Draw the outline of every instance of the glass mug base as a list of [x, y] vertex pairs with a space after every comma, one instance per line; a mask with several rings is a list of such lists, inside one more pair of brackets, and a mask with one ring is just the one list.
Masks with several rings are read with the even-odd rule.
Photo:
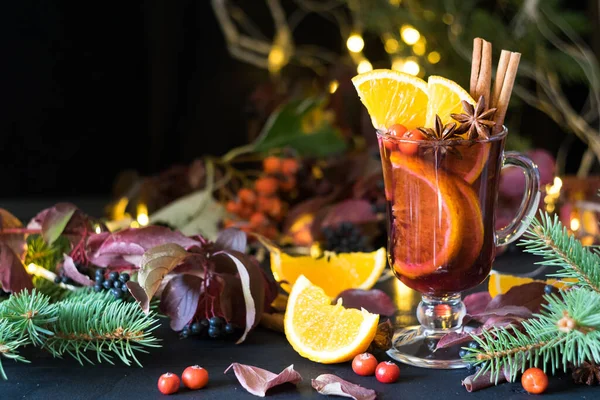
[[[460, 358], [459, 353], [464, 344], [449, 347], [435, 351], [438, 342], [446, 332], [428, 330], [419, 325], [404, 328], [395, 332], [392, 341], [392, 346], [386, 353], [394, 360], [417, 367], [440, 369], [455, 369], [466, 368], [467, 364]], [[470, 331], [473, 328], [463, 327], [456, 331], [457, 333]]]

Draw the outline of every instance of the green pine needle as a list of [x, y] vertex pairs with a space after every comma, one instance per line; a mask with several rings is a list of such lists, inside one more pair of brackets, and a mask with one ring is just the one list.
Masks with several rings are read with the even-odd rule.
[[540, 214], [540, 220], [534, 219], [520, 244], [525, 247], [525, 251], [545, 258], [537, 264], [559, 268], [551, 276], [561, 279], [568, 278], [574, 278], [578, 281], [577, 285], [588, 288], [600, 294], [600, 256], [597, 251], [585, 247], [563, 227], [556, 215], [552, 218], [547, 214]]
[[20, 331], [13, 326], [7, 319], [0, 319], [0, 375], [5, 381], [7, 378], [2, 363], [2, 357], [22, 362], [30, 362], [17, 353], [17, 348], [26, 344], [28, 340], [27, 338], [20, 335]]
[[17, 294], [11, 295], [8, 300], [0, 303], [0, 317], [6, 320], [23, 336], [27, 335], [30, 342], [35, 346], [39, 347], [43, 345], [46, 338], [53, 335], [52, 331], [48, 330], [48, 326], [57, 320], [57, 311], [55, 305], [51, 304], [49, 297], [40, 293], [35, 289], [30, 293], [24, 290]]

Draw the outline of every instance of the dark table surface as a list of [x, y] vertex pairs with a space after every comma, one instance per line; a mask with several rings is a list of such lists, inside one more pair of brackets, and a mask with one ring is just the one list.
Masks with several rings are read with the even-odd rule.
[[[189, 365], [199, 364], [210, 372], [209, 386], [199, 391], [180, 390], [175, 398], [230, 399], [256, 398], [241, 387], [232, 371], [223, 373], [232, 362], [254, 365], [277, 373], [292, 363], [304, 380], [295, 387], [290, 385], [269, 391], [267, 397], [282, 399], [305, 398], [324, 398], [312, 389], [310, 380], [324, 373], [332, 373], [350, 381], [375, 390], [381, 399], [445, 399], [452, 398], [481, 399], [522, 399], [531, 398], [522, 388], [520, 383], [507, 383], [470, 394], [461, 386], [461, 380], [469, 374], [464, 370], [430, 370], [400, 364], [402, 378], [396, 383], [387, 385], [377, 382], [374, 377], [359, 377], [353, 373], [349, 364], [321, 365], [302, 358], [291, 347], [282, 334], [259, 328], [254, 331], [242, 345], [219, 340], [181, 339], [164, 322], [155, 334], [163, 340], [161, 348], [151, 349], [149, 354], [138, 356], [144, 368], [104, 364], [81, 366], [72, 358], [56, 359], [41, 351], [27, 348], [23, 353], [32, 363], [26, 364], [2, 360], [9, 380], [0, 382], [0, 400], [25, 399], [144, 399], [167, 398], [158, 392], [156, 385], [159, 376], [167, 370], [179, 374]], [[556, 399], [600, 399], [600, 389], [573, 384], [569, 374], [551, 377], [545, 397]], [[393, 296], [399, 308], [396, 322], [403, 325], [414, 323], [414, 307], [418, 301], [418, 295], [411, 291], [401, 290], [392, 279], [378, 285]], [[498, 257], [494, 266], [498, 271], [523, 272], [533, 270], [534, 257], [513, 252]], [[22, 202], [17, 216], [24, 219], [32, 216], [31, 207]], [[102, 203], [91, 201], [86, 212], [98, 215], [102, 212], [94, 207]], [[0, 202], [0, 207], [11, 209], [12, 202]], [[53, 204], [43, 201], [38, 204]]]

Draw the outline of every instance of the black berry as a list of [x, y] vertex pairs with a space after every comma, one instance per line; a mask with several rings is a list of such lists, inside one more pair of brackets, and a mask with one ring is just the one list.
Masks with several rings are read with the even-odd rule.
[[100, 283], [101, 284], [104, 280], [104, 276], [102, 275], [96, 275], [95, 280], [96, 283]]
[[225, 333], [227, 334], [231, 334], [235, 332], [235, 326], [231, 323], [227, 323], [225, 326]]
[[118, 279], [119, 277], [119, 273], [115, 271], [114, 271], [109, 274], [109, 280], [113, 280], [114, 281]]
[[195, 322], [191, 325], [190, 329], [193, 335], [194, 334], [199, 334], [202, 330], [203, 327], [202, 326], [199, 322]]
[[57, 284], [61, 283], [61, 278], [60, 276], [56, 276], [54, 279], [54, 283]]
[[464, 357], [467, 355], [468, 351], [464, 349], [461, 349], [459, 352], [459, 357], [463, 358]]
[[207, 327], [211, 324], [210, 323], [208, 319], [204, 318], [205, 319], [201, 319], [200, 322], [201, 325], [206, 328]]
[[322, 230], [325, 238], [324, 248], [327, 250], [334, 251], [339, 253], [346, 252], [367, 252], [372, 250], [368, 239], [358, 227], [349, 222], [343, 222], [343, 223], [334, 228], [329, 227]]
[[478, 349], [479, 347], [479, 343], [475, 341], [471, 341], [470, 343], [469, 341], [468, 347], [472, 349]]
[[98, 292], [102, 291], [102, 285], [98, 283], [97, 282], [94, 286], [94, 292], [98, 293]]
[[110, 289], [112, 286], [112, 281], [108, 280], [102, 283], [102, 286], [106, 289]]
[[187, 338], [189, 336], [190, 332], [189, 328], [187, 326], [183, 328], [181, 332], [181, 336], [184, 338]]
[[210, 326], [208, 330], [208, 335], [212, 338], [216, 338], [220, 336], [221, 330], [216, 326]]
[[123, 293], [120, 289], [116, 288], [113, 288], [111, 291], [112, 295], [116, 298], [114, 299], [118, 299], [122, 298], [123, 294]]
[[546, 285], [544, 288], [544, 293], [546, 294], [550, 294], [552, 293], [554, 288], [553, 287], [552, 285]]
[[95, 273], [95, 277], [97, 278], [100, 277], [104, 278], [104, 271], [101, 269], [96, 269]]
[[65, 284], [69, 283], [69, 278], [66, 276], [62, 276], [61, 278], [61, 282]]
[[211, 327], [221, 328], [220, 327], [222, 323], [222, 322], [221, 318], [215, 316], [211, 318], [210, 317], [209, 323]]
[[123, 284], [120, 289], [123, 293], [125, 295], [126, 295], [130, 292], [129, 291], [128, 287], [124, 284]]
[[124, 283], [128, 282], [130, 279], [130, 278], [129, 274], [125, 273], [122, 273], [119, 278], [120, 281]]
[[118, 280], [113, 283], [113, 287], [116, 288], [121, 289], [122, 285], [122, 282]]

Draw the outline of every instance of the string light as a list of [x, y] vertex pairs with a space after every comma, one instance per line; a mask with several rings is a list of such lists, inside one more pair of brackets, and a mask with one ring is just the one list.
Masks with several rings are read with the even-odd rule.
[[347, 40], [346, 45], [349, 51], [356, 53], [358, 53], [362, 51], [364, 47], [364, 41], [361, 35], [356, 33], [354, 33], [349, 36]]
[[552, 185], [547, 184], [545, 190], [546, 194], [544, 198], [544, 202], [546, 205], [546, 211], [550, 213], [555, 211], [555, 204], [560, 196], [562, 185], [562, 181], [560, 177], [555, 177]]
[[138, 222], [140, 226], [144, 226], [148, 225], [149, 221], [147, 204], [143, 203], [138, 203], [137, 208], [137, 222]]
[[418, 63], [413, 59], [407, 59], [403, 64], [401, 71], [412, 75], [418, 75], [420, 71], [420, 67]]
[[94, 228], [94, 230], [96, 234], [100, 234], [102, 231], [102, 227], [98, 224], [96, 224]]
[[140, 224], [136, 221], [132, 221], [130, 225], [131, 228], [139, 228], [140, 226]]
[[442, 16], [442, 22], [447, 25], [451, 25], [454, 21], [454, 16], [451, 14], [450, 14], [447, 13]]
[[422, 56], [425, 54], [426, 50], [426, 42], [425, 38], [421, 37], [413, 46], [412, 49], [413, 53], [418, 56]]
[[389, 54], [392, 54], [398, 51], [399, 47], [399, 44], [397, 40], [393, 38], [389, 38], [385, 40], [385, 42], [384, 47], [386, 52]]
[[440, 61], [441, 57], [440, 53], [436, 51], [433, 51], [429, 53], [427, 57], [428, 62], [432, 64], [436, 64]]
[[392, 59], [392, 63], [391, 67], [393, 70], [402, 71], [404, 62], [402, 58], [396, 57]]
[[334, 80], [329, 83], [329, 93], [332, 94], [336, 92], [339, 86], [339, 82], [336, 80]]
[[408, 25], [403, 25], [400, 31], [401, 37], [404, 42], [409, 45], [414, 45], [419, 40], [421, 36], [418, 30], [413, 27], [414, 26]]
[[425, 20], [430, 21], [431, 21], [435, 19], [435, 14], [433, 11], [429, 10], [424, 10], [423, 12], [423, 16]]
[[359, 73], [359, 74], [371, 71], [373, 69], [372, 65], [368, 60], [364, 59], [360, 61], [357, 67], [357, 73]]
[[282, 68], [285, 61], [285, 55], [283, 50], [281, 46], [275, 45], [271, 49], [268, 56], [268, 68], [270, 72], [274, 73], [278, 72]]
[[401, 0], [389, 0], [390, 5], [397, 6], [399, 6], [401, 4]]
[[577, 231], [580, 227], [580, 222], [578, 218], [572, 218], [570, 222], [570, 227], [572, 231]]

